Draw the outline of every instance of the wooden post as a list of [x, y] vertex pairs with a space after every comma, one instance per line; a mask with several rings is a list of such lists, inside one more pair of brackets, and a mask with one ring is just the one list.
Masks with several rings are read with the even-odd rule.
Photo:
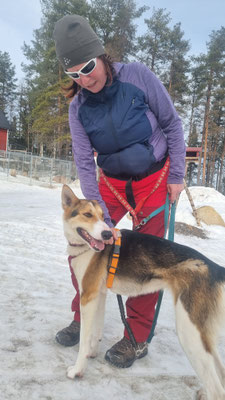
[[190, 203], [193, 211], [193, 214], [196, 220], [197, 224], [197, 225], [201, 227], [200, 219], [198, 217], [196, 208], [194, 204], [193, 199], [189, 190], [186, 184], [185, 179], [184, 182], [184, 188]]

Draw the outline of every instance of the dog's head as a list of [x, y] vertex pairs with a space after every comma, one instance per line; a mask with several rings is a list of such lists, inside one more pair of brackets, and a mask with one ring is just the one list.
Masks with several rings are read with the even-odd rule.
[[112, 237], [112, 233], [108, 225], [104, 221], [103, 212], [97, 201], [93, 200], [91, 201], [78, 199], [69, 186], [63, 184], [62, 193], [62, 207], [64, 210], [63, 218], [64, 226], [64, 232], [67, 239], [71, 244], [81, 244], [86, 243], [89, 247], [95, 251], [101, 251], [105, 248], [104, 240], [108, 240]]

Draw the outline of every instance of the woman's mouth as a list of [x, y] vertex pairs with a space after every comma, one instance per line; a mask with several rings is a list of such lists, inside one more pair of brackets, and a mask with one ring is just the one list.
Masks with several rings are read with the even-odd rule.
[[93, 88], [96, 84], [96, 81], [92, 83], [87, 86], [87, 89]]

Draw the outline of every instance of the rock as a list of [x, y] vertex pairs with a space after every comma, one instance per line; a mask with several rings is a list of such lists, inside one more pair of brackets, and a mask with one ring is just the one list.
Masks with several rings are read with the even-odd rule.
[[196, 210], [198, 217], [201, 221], [208, 225], [217, 225], [224, 226], [225, 228], [225, 223], [223, 219], [220, 215], [213, 207], [209, 206], [202, 206]]

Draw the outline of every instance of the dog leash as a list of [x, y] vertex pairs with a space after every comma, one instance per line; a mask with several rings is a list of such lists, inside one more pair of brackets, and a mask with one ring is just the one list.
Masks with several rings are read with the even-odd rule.
[[[165, 239], [168, 231], [168, 240], [173, 241], [174, 241], [175, 223], [176, 203], [177, 202], [173, 202], [170, 207], [168, 207], [168, 203], [165, 209], [165, 216], [164, 220], [166, 221], [164, 237]], [[159, 293], [158, 299], [156, 307], [152, 325], [150, 333], [147, 339], [147, 343], [151, 342], [154, 335], [155, 329], [157, 322], [162, 301], [163, 296], [163, 292], [162, 289]]]

